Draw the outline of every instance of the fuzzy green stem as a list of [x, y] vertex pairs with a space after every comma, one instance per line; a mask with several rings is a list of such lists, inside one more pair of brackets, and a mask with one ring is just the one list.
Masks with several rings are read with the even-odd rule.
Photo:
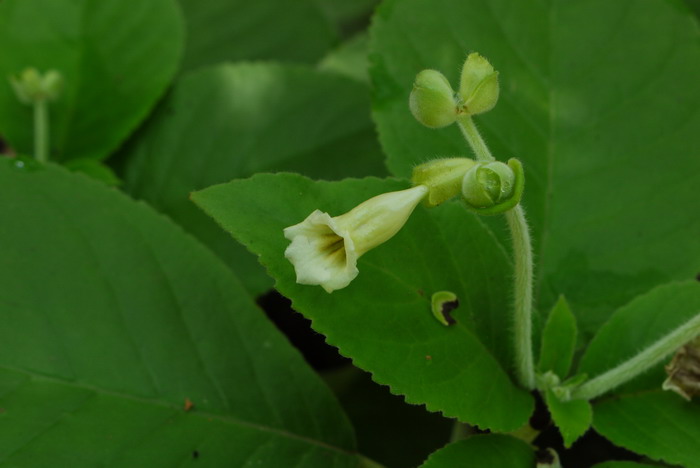
[[532, 307], [533, 275], [533, 264], [531, 242], [529, 231], [523, 208], [519, 205], [504, 213], [511, 232], [515, 265], [515, 276], [514, 293], [515, 297], [514, 310], [514, 333], [516, 365], [517, 376], [521, 384], [529, 389], [534, 389], [536, 384], [532, 346]]
[[[532, 301], [533, 279], [533, 266], [531, 242], [528, 225], [522, 208], [519, 204], [504, 213], [511, 232], [515, 262], [515, 275], [514, 292], [515, 296], [514, 311], [514, 332], [516, 371], [519, 383], [529, 389], [534, 389], [536, 384], [532, 346]], [[463, 115], [458, 118], [458, 123], [463, 134], [476, 156], [477, 160], [485, 162], [495, 161], [485, 142], [481, 136], [470, 115]]]
[[49, 137], [49, 124], [48, 103], [46, 99], [37, 99], [34, 103], [34, 151], [36, 160], [42, 162], [48, 162]]
[[651, 368], [682, 346], [700, 334], [700, 314], [697, 315], [623, 363], [586, 382], [571, 393], [571, 399], [581, 399], [590, 400], [597, 397], [630, 380]]
[[484, 141], [475, 125], [470, 115], [461, 115], [457, 120], [459, 126], [465, 138], [471, 147], [478, 161], [488, 162], [495, 161], [495, 160]]

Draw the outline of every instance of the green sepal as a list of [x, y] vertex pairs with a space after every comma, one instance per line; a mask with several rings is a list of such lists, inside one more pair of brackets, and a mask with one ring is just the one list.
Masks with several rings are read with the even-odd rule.
[[511, 158], [507, 164], [512, 169], [515, 176], [515, 180], [511, 196], [507, 199], [492, 206], [486, 207], [475, 207], [466, 202], [464, 204], [468, 210], [480, 215], [494, 215], [503, 213], [515, 207], [520, 202], [524, 189], [524, 171], [521, 162], [515, 158]]
[[473, 160], [468, 158], [444, 158], [430, 161], [426, 163], [414, 167], [411, 180], [414, 186], [421, 185], [428, 186], [429, 192], [424, 200], [424, 204], [429, 207], [434, 207], [454, 197], [458, 196], [461, 192], [462, 180], [467, 171], [477, 163]]

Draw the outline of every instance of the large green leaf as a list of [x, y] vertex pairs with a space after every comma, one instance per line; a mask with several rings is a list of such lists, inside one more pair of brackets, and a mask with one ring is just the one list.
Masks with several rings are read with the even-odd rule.
[[614, 443], [649, 457], [688, 468], [700, 468], [700, 405], [697, 401], [690, 403], [674, 393], [658, 391], [626, 395], [601, 402], [595, 405], [594, 426], [596, 430]]
[[251, 256], [187, 200], [191, 191], [265, 170], [292, 170], [327, 179], [385, 173], [382, 154], [369, 118], [369, 98], [366, 86], [344, 77], [299, 66], [283, 66], [271, 64], [240, 64], [218, 66], [190, 73], [179, 80], [171, 93], [129, 149], [124, 188], [136, 197], [144, 199], [170, 216], [205, 243], [239, 273], [248, 289], [255, 293], [263, 292], [271, 283]]
[[[637, 298], [618, 310], [593, 338], [581, 360], [578, 372], [587, 374], [591, 378], [603, 373], [635, 355], [695, 316], [700, 313], [700, 282], [689, 281], [660, 286]], [[663, 362], [629, 384], [622, 387], [617, 391], [627, 391], [645, 389], [659, 389], [664, 379]]]
[[431, 455], [420, 468], [452, 468], [466, 466], [473, 468], [490, 468], [497, 467], [520, 468], [528, 468], [533, 466], [535, 462], [535, 455], [531, 447], [526, 443], [510, 436], [495, 434], [473, 436], [466, 440], [451, 444]]
[[515, 155], [525, 163], [527, 181], [524, 200], [535, 235], [539, 305], [547, 309], [561, 292], [566, 294], [584, 332], [592, 333], [614, 309], [650, 287], [672, 280], [694, 277], [700, 269], [700, 219], [697, 215], [697, 188], [700, 183], [700, 112], [700, 87], [696, 86], [700, 70], [700, 45], [698, 23], [679, 3], [661, 0], [551, 0], [496, 1], [488, 0], [387, 0], [379, 9], [372, 27], [371, 72], [375, 89], [374, 114], [391, 171], [406, 177], [414, 164], [435, 156], [469, 154], [456, 126], [438, 130], [424, 128], [414, 120], [408, 109], [408, 97], [416, 73], [425, 68], [439, 69], [456, 87], [460, 69], [468, 51], [480, 51], [500, 71], [501, 97], [494, 110], [475, 119], [496, 156], [503, 161]]
[[[0, 160], [0, 186], [4, 187], [0, 207], [0, 284], [0, 409], [0, 463], [4, 466], [81, 466], [167, 467], [202, 463], [206, 466], [357, 466], [351, 428], [328, 390], [256, 307], [231, 272], [206, 249], [162, 216], [97, 182], [52, 166], [33, 168], [6, 159]], [[183, 408], [187, 398], [196, 405], [189, 412]]]
[[[390, 386], [395, 393], [404, 394], [408, 402], [426, 404], [427, 408], [480, 426], [501, 430], [513, 430], [525, 423], [532, 409], [532, 399], [528, 393], [515, 387], [505, 371], [513, 360], [510, 348], [509, 309], [510, 267], [500, 246], [480, 220], [457, 204], [447, 204], [429, 211], [419, 207], [401, 232], [384, 245], [366, 254], [359, 261], [360, 274], [348, 287], [328, 294], [321, 287], [296, 285], [294, 269], [283, 255], [288, 242], [282, 234], [283, 228], [300, 222], [316, 208], [338, 216], [360, 202], [380, 193], [406, 188], [406, 182], [374, 179], [316, 182], [294, 174], [263, 175], [212, 187], [193, 194], [193, 200], [237, 238], [259, 256], [281, 293], [292, 299], [294, 308], [312, 320], [314, 327], [360, 367], [369, 371], [377, 382]], [[461, 305], [452, 313], [458, 324], [447, 328], [434, 318], [430, 304], [431, 294], [443, 290], [454, 291]]]
[[247, 1], [243, 0], [178, 0], [184, 12], [187, 28], [187, 40], [182, 68], [189, 69], [230, 61], [250, 59], [272, 59], [289, 61], [314, 62], [326, 53], [337, 40], [337, 33], [320, 8], [311, 0], [298, 0], [282, 3], [276, 0]]
[[18, 102], [7, 81], [8, 75], [17, 74], [27, 67], [34, 67], [42, 71], [54, 68], [63, 74], [65, 84], [62, 96], [50, 106], [51, 121], [51, 153], [55, 159], [103, 158], [110, 154], [146, 116], [168, 85], [177, 68], [182, 49], [183, 27], [180, 10], [174, 0], [153, 0], [133, 2], [117, 0], [3, 0], [0, 6], [0, 132], [19, 153], [32, 153], [32, 108]]

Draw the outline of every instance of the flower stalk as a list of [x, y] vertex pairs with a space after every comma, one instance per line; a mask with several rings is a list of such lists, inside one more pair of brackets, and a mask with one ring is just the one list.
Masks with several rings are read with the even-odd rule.
[[465, 139], [469, 144], [475, 155], [478, 161], [487, 162], [491, 162], [495, 160], [475, 125], [471, 116], [469, 115], [462, 115], [457, 118], [457, 122]]
[[531, 242], [529, 231], [523, 208], [519, 204], [514, 208], [504, 213], [511, 233], [515, 263], [515, 274], [514, 293], [515, 297], [514, 310], [514, 336], [516, 360], [516, 371], [521, 384], [530, 389], [535, 388], [535, 374], [532, 347], [532, 317], [533, 265]]
[[619, 365], [588, 381], [572, 391], [570, 399], [581, 399], [590, 400], [602, 395], [648, 370], [685, 344], [700, 334], [700, 313], [634, 356]]

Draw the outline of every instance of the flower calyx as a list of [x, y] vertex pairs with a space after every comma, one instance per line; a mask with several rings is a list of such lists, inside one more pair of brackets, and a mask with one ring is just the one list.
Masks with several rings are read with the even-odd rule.
[[426, 69], [417, 74], [412, 91], [409, 97], [409, 107], [414, 117], [422, 124], [430, 128], [441, 128], [454, 123], [458, 115], [458, 110], [455, 99], [455, 94], [448, 80], [443, 74], [436, 70]]
[[462, 189], [462, 180], [464, 176], [477, 162], [468, 158], [443, 158], [430, 161], [426, 163], [414, 167], [412, 174], [411, 180], [414, 186], [421, 185], [425, 185], [429, 190], [428, 194], [424, 202], [428, 207], [434, 207], [460, 194]]
[[492, 215], [505, 212], [515, 207], [521, 200], [524, 188], [524, 173], [522, 165], [519, 160], [512, 158], [506, 164], [498, 161], [488, 162], [479, 162], [469, 169], [462, 179], [462, 197], [469, 210], [482, 215]]
[[425, 185], [419, 185], [409, 189], [381, 194], [362, 203], [343, 215], [332, 217], [327, 213], [317, 210], [313, 212], [302, 222], [284, 229], [284, 236], [291, 241], [285, 252], [285, 256], [294, 266], [297, 284], [320, 285], [329, 293], [347, 286], [358, 275], [357, 260], [366, 252], [389, 240], [403, 227], [413, 210], [429, 191]]
[[462, 112], [469, 115], [477, 115], [491, 110], [496, 104], [498, 100], [500, 90], [499, 89], [498, 74], [488, 60], [479, 54], [474, 52], [467, 57], [462, 69], [460, 83], [460, 88], [458, 93], [461, 103]]

